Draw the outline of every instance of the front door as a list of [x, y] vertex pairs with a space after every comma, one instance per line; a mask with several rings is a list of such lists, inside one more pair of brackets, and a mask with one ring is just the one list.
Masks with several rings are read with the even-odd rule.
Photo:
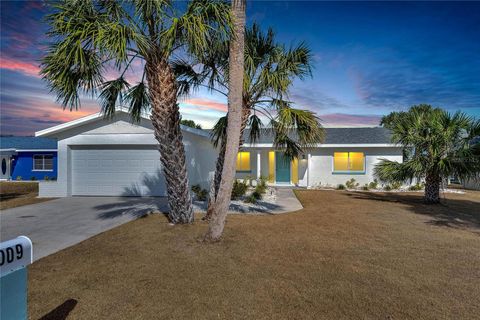
[[0, 157], [0, 178], [1, 180], [5, 180], [10, 178], [10, 161], [9, 157], [5, 156], [1, 156], [3, 157]]
[[279, 183], [289, 183], [291, 182], [290, 173], [290, 161], [285, 157], [283, 152], [276, 152], [276, 156], [275, 160], [276, 166], [276, 182]]

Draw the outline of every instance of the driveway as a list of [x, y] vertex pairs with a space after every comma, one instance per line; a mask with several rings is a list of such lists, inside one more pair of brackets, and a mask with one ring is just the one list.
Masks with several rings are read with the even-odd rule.
[[29, 236], [33, 243], [34, 261], [73, 245], [100, 233], [140, 217], [154, 210], [167, 211], [167, 198], [90, 197], [68, 197], [37, 204], [4, 210], [0, 214], [0, 240], [5, 241], [21, 235]]

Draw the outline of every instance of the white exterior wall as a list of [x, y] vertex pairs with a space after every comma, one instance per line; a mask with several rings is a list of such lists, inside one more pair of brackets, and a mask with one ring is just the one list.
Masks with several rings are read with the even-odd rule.
[[[58, 172], [57, 181], [41, 182], [39, 186], [39, 197], [64, 197], [72, 195], [72, 148], [93, 146], [97, 148], [103, 146], [125, 146], [128, 150], [128, 146], [138, 146], [142, 145], [151, 146], [157, 145], [150, 121], [145, 119], [138, 125], [131, 124], [128, 114], [119, 113], [113, 121], [103, 119], [67, 130], [54, 135], [58, 140]], [[203, 137], [186, 129], [183, 133], [183, 139], [185, 147], [187, 167], [190, 185], [199, 184], [203, 187], [208, 189], [210, 177], [214, 174], [215, 162], [218, 153], [211, 143], [208, 137]], [[139, 150], [139, 157], [141, 157], [141, 150]]]
[[[382, 158], [394, 161], [403, 162], [402, 149], [397, 147], [340, 147], [342, 148], [337, 147], [333, 148], [319, 148], [311, 152], [311, 156], [309, 172], [309, 187], [324, 186], [328, 186], [335, 187], [340, 184], [345, 184], [345, 182], [353, 178], [361, 185], [371, 182], [375, 179], [373, 175], [373, 171], [375, 164], [379, 162]], [[334, 152], [364, 152], [365, 158], [365, 173], [343, 174], [337, 174], [333, 172], [333, 158]]]

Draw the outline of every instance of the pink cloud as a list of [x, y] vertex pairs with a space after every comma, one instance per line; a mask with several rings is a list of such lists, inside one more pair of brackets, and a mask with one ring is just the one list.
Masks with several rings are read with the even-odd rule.
[[0, 57], [0, 68], [3, 69], [11, 70], [21, 72], [27, 75], [32, 76], [39, 77], [40, 75], [39, 74], [40, 70], [39, 66], [33, 63], [25, 62], [6, 57]]
[[187, 99], [183, 102], [186, 104], [198, 107], [201, 110], [215, 110], [223, 112], [227, 112], [228, 109], [227, 104], [208, 99], [204, 98], [190, 98], [192, 99]]
[[378, 126], [381, 118], [381, 116], [375, 115], [356, 115], [337, 113], [333, 113], [331, 114], [326, 114], [320, 115], [321, 122], [326, 126], [340, 127], [341, 126], [353, 127], [370, 126]]

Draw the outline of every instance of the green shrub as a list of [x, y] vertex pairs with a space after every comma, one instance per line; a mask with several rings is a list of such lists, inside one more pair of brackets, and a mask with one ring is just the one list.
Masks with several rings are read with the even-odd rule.
[[369, 189], [377, 189], [378, 187], [378, 182], [376, 178], [373, 182], [370, 182], [368, 186], [369, 186]]
[[345, 185], [349, 189], [353, 189], [358, 187], [359, 185], [353, 177], [352, 179], [348, 180]]
[[32, 181], [36, 181], [38, 179], [34, 176], [32, 176], [30, 180]]
[[193, 193], [194, 192], [196, 200], [201, 201], [206, 201], [208, 196], [208, 192], [206, 189], [202, 189], [200, 185], [196, 184], [198, 185], [192, 185], [191, 189]]
[[388, 184], [384, 186], [384, 190], [387, 191], [391, 191], [392, 189], [392, 187]]
[[345, 185], [341, 184], [340, 183], [337, 187], [337, 190], [345, 190], [346, 189]]
[[419, 191], [423, 189], [423, 187], [424, 189], [423, 184], [417, 183], [417, 184], [410, 186], [409, 189], [411, 191]]
[[393, 182], [392, 185], [392, 189], [397, 190], [401, 188], [403, 184], [400, 182]]
[[235, 200], [242, 196], [244, 196], [248, 188], [248, 185], [244, 182], [246, 181], [241, 181], [235, 180], [233, 185], [231, 197], [232, 200]]
[[368, 191], [369, 190], [369, 186], [370, 185], [366, 184], [362, 187], [362, 190]]
[[251, 195], [245, 198], [244, 201], [246, 203], [250, 203], [254, 204], [257, 203], [257, 200], [253, 194], [251, 194]]
[[261, 184], [257, 184], [257, 186], [255, 188], [255, 192], [257, 192], [261, 194], [267, 193], [266, 192], [267, 188], [266, 186]]
[[49, 176], [44, 176], [44, 181], [49, 181], [50, 180]]
[[260, 176], [260, 178], [258, 182], [257, 183], [263, 186], [267, 187], [268, 177], [262, 176]]
[[263, 196], [261, 195], [263, 194], [255, 190], [256, 191], [252, 192], [251, 197], [252, 195], [255, 199], [260, 200], [261, 200]]
[[17, 176], [16, 179], [18, 181], [22, 181], [22, 177], [21, 176]]

